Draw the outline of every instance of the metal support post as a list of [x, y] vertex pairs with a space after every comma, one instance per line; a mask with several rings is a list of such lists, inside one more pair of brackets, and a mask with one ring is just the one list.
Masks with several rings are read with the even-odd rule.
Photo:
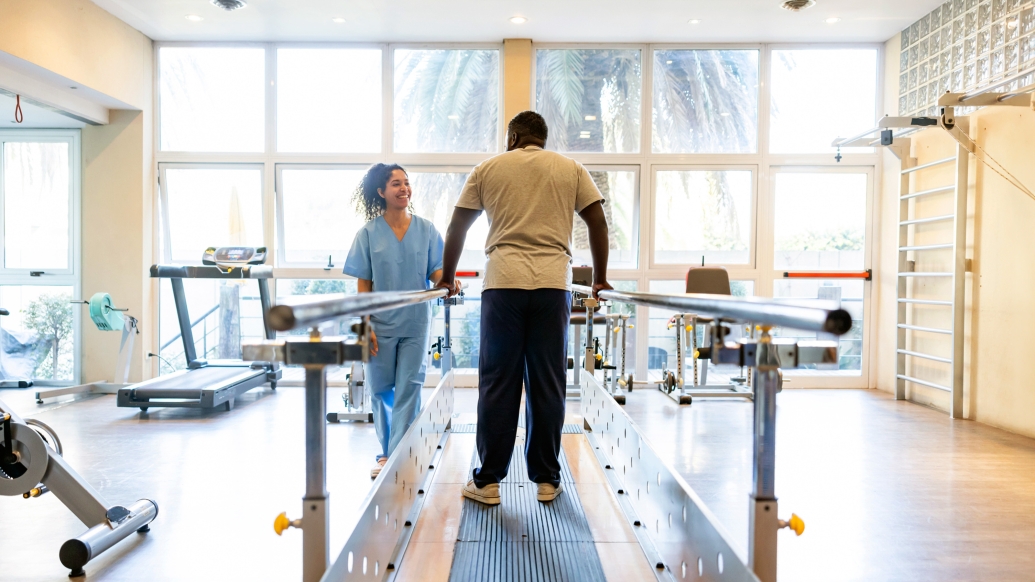
[[[961, 144], [957, 144], [956, 173], [953, 253], [954, 257], [953, 274], [953, 285], [952, 372], [953, 376], [950, 406], [950, 417], [962, 419], [964, 415], [963, 405], [965, 334], [966, 268], [968, 193], [969, 183], [969, 151]], [[957, 117], [956, 126], [964, 132], [969, 130], [969, 120], [965, 117]]]
[[683, 314], [677, 314], [673, 316], [676, 329], [676, 384], [679, 388], [680, 395], [685, 394], [684, 368], [685, 366], [685, 361], [682, 338], [683, 334]]
[[780, 528], [775, 484], [776, 393], [781, 381], [781, 375], [779, 371], [780, 360], [766, 326], [758, 344], [756, 379], [754, 387], [753, 478], [749, 531], [750, 539], [748, 564], [761, 582], [775, 582], [777, 571], [777, 533]]
[[[628, 326], [627, 321], [627, 316], [622, 315], [620, 319], [621, 331], [621, 365], [619, 378], [624, 379], [626, 372], [626, 346], [627, 342], [626, 337], [626, 330]], [[631, 392], [633, 388], [632, 383], [628, 382], [627, 390]]]
[[590, 376], [594, 376], [595, 372], [595, 356], [593, 348], [594, 320], [594, 314], [593, 310], [598, 303], [592, 299], [588, 299], [584, 301], [586, 308], [586, 331], [585, 354], [585, 359], [584, 366], [585, 370]]
[[443, 315], [444, 325], [444, 333], [443, 344], [441, 348], [441, 355], [442, 359], [441, 368], [441, 373], [440, 377], [445, 377], [451, 369], [452, 360], [451, 357], [451, 329], [450, 331], [451, 322], [450, 303], [446, 300], [443, 305], [444, 309]]
[[[325, 365], [319, 364], [305, 366], [305, 435], [306, 457], [306, 492], [303, 502], [302, 528], [303, 532], [303, 582], [319, 582], [329, 565], [328, 494], [326, 488], [326, 430], [325, 426], [326, 384]], [[319, 339], [319, 332], [313, 330], [314, 341]]]

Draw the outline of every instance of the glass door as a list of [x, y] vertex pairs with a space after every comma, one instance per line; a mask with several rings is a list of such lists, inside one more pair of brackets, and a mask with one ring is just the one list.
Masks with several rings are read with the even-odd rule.
[[[852, 315], [853, 326], [850, 332], [839, 339], [840, 349], [838, 366], [784, 371], [785, 387], [866, 387], [871, 287], [871, 219], [873, 176], [872, 167], [836, 168], [774, 167], [771, 177], [771, 245], [763, 250], [762, 261], [771, 265], [772, 297], [806, 305], [843, 308]], [[777, 336], [804, 339], [833, 339], [830, 335], [784, 328], [775, 330]]]
[[21, 130], [0, 132], [0, 287], [0, 306], [11, 314], [0, 319], [0, 386], [32, 381], [38, 385], [73, 384], [79, 380], [78, 342], [81, 308], [69, 302], [79, 298], [79, 135], [79, 130]]

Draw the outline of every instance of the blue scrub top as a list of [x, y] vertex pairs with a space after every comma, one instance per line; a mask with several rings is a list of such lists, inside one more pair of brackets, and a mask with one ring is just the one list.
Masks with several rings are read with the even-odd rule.
[[[430, 289], [430, 274], [442, 268], [443, 239], [431, 221], [414, 215], [406, 233], [400, 241], [382, 216], [368, 222], [358, 231], [343, 268], [344, 274], [358, 278], [372, 281], [373, 291], [404, 291]], [[426, 337], [430, 329], [431, 305], [425, 302], [371, 315], [376, 333], [389, 337]]]

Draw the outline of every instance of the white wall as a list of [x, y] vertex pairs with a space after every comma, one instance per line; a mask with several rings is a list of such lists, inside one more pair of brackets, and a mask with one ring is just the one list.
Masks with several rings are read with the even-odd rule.
[[[1035, 388], [1023, 365], [1031, 359], [1027, 332], [1035, 326], [1035, 301], [1031, 300], [1035, 277], [1035, 202], [971, 155], [967, 256], [973, 259], [972, 273], [968, 274], [968, 297], [966, 314], [965, 399], [965, 417], [1035, 438]], [[898, 231], [899, 160], [885, 148], [880, 213], [881, 225], [878, 301], [877, 388], [894, 393]], [[1035, 112], [1027, 108], [998, 107], [981, 110], [970, 116], [970, 134], [982, 148], [1030, 188], [1035, 188], [1035, 166], [1030, 161], [1035, 149], [1030, 136], [1035, 135]], [[953, 155], [956, 143], [943, 130], [935, 128], [913, 135], [911, 154], [920, 164]], [[899, 37], [887, 42], [885, 110], [897, 111]], [[947, 411], [949, 402], [947, 393], [919, 386], [909, 386], [909, 399]], [[914, 191], [952, 182], [951, 166], [915, 174]], [[951, 198], [938, 195], [923, 201], [917, 212], [920, 217], [951, 213]], [[949, 253], [936, 252], [919, 258], [917, 270], [948, 270]], [[920, 314], [919, 324], [945, 328], [951, 324], [947, 313], [931, 309]], [[930, 227], [917, 234], [917, 244], [949, 239], [943, 227]], [[950, 353], [943, 338], [925, 338], [920, 351]], [[937, 382], [948, 382], [945, 366], [931, 365], [923, 370], [923, 376]], [[918, 293], [945, 296], [944, 282], [928, 282]]]

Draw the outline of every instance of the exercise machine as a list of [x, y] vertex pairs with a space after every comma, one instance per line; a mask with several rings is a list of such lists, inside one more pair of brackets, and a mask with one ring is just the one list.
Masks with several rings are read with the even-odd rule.
[[277, 362], [247, 362], [237, 359], [219, 359], [207, 360], [197, 355], [182, 279], [255, 280], [258, 284], [265, 337], [269, 340], [274, 339], [274, 331], [269, 327], [268, 315], [271, 303], [268, 281], [273, 275], [272, 268], [265, 265], [267, 255], [265, 247], [211, 247], [205, 250], [201, 266], [153, 265], [150, 270], [151, 278], [170, 279], [187, 368], [173, 373], [119, 389], [117, 395], [117, 406], [122, 407], [137, 407], [146, 412], [149, 407], [175, 407], [210, 408], [221, 406], [227, 411], [232, 410], [236, 399], [249, 390], [268, 383], [273, 390], [283, 373]]
[[[36, 419], [22, 419], [4, 402], [0, 401], [0, 494], [32, 499], [51, 492], [88, 528], [85, 533], [64, 543], [59, 550], [59, 559], [64, 566], [70, 569], [70, 577], [85, 576], [84, 565], [134, 532], [146, 533], [158, 512], [157, 504], [153, 500], [142, 499], [127, 507], [108, 504], [91, 485], [82, 478], [62, 456], [62, 446], [56, 432], [46, 424]], [[0, 315], [9, 315], [7, 309], [0, 309]]]
[[[749, 366], [742, 366], [740, 375], [731, 377], [727, 384], [708, 384], [708, 377], [712, 347], [738, 338], [733, 333], [739, 326], [691, 313], [676, 313], [669, 320], [668, 329], [675, 329], [676, 370], [663, 370], [661, 380], [657, 382], [658, 389], [680, 404], [691, 405], [694, 397], [752, 398], [751, 379], [752, 373]], [[686, 294], [732, 296], [728, 272], [724, 267], [691, 267], [686, 278]], [[692, 375], [688, 383], [686, 376], [686, 355], [691, 357]], [[754, 328], [748, 324], [742, 337], [754, 340]], [[703, 326], [704, 330], [700, 342], [698, 329]]]
[[[602, 291], [599, 299], [702, 314], [725, 323], [762, 323], [759, 340], [724, 341], [713, 346], [710, 359], [717, 364], [750, 365], [754, 371], [753, 479], [747, 560], [738, 555], [723, 529], [684, 480], [654, 452], [635, 424], [592, 374], [596, 362], [587, 357], [582, 382], [581, 424], [566, 425], [561, 457], [563, 494], [552, 502], [538, 504], [521, 459], [522, 437], [519, 430], [511, 472], [500, 486], [505, 505], [500, 509], [462, 500], [456, 538], [442, 542], [439, 528], [420, 528], [421, 521], [440, 519], [446, 497], [434, 503], [434, 512], [423, 513], [430, 487], [442, 475], [467, 475], [473, 449], [450, 454], [451, 446], [473, 446], [472, 439], [452, 439], [470, 425], [453, 425], [454, 375], [445, 375], [376, 479], [336, 560], [329, 560], [329, 496], [326, 485], [326, 367], [369, 358], [368, 314], [443, 297], [444, 290], [387, 292], [286, 302], [272, 309], [270, 320], [277, 331], [310, 330], [309, 335], [244, 346], [244, 358], [306, 365], [305, 410], [306, 482], [301, 518], [292, 519], [282, 512], [273, 523], [277, 535], [295, 527], [302, 530], [303, 582], [409, 578], [425, 580], [449, 567], [452, 580], [518, 579], [527, 580], [573, 579], [603, 582], [606, 578], [594, 535], [585, 518], [590, 511], [613, 512], [605, 518], [629, 524], [642, 553], [629, 553], [629, 561], [639, 561], [639, 575], [626, 579], [665, 580], [696, 578], [745, 582], [774, 582], [776, 578], [778, 530], [786, 528], [800, 535], [805, 530], [801, 518], [779, 519], [775, 487], [776, 390], [779, 368], [837, 362], [837, 342], [789, 342], [770, 337], [773, 325], [841, 335], [851, 329], [851, 317], [846, 311], [784, 305], [760, 299]], [[583, 504], [576, 483], [597, 470], [615, 503]], [[323, 337], [318, 326], [324, 321], [363, 315], [356, 339]], [[567, 462], [568, 450], [579, 451], [579, 470], [571, 471]], [[439, 541], [429, 552], [427, 543], [410, 543], [423, 533]], [[574, 291], [590, 297], [589, 287], [573, 286]]]
[[139, 323], [136, 318], [125, 313], [128, 309], [115, 308], [109, 294], [100, 292], [93, 295], [89, 301], [76, 300], [71, 303], [87, 305], [91, 319], [99, 331], [122, 331], [120, 347], [112, 383], [101, 381], [76, 386], [36, 391], [35, 395], [37, 404], [44, 404], [44, 399], [77, 394], [116, 394], [118, 390], [127, 386], [136, 335], [139, 335]]
[[[347, 378], [347, 390], [341, 395], [345, 408], [345, 412], [331, 412], [326, 415], [327, 422], [333, 423], [350, 422], [373, 422], [373, 417], [370, 392], [365, 385], [363, 363], [353, 362]], [[431, 354], [434, 360], [441, 362], [441, 376], [445, 376], [452, 368], [451, 319], [450, 307], [464, 304], [464, 294], [462, 290], [459, 295], [451, 298], [440, 298], [437, 305], [443, 306], [444, 333], [432, 346]], [[456, 278], [476, 278], [482, 274], [477, 271], [463, 271], [455, 273]]]

